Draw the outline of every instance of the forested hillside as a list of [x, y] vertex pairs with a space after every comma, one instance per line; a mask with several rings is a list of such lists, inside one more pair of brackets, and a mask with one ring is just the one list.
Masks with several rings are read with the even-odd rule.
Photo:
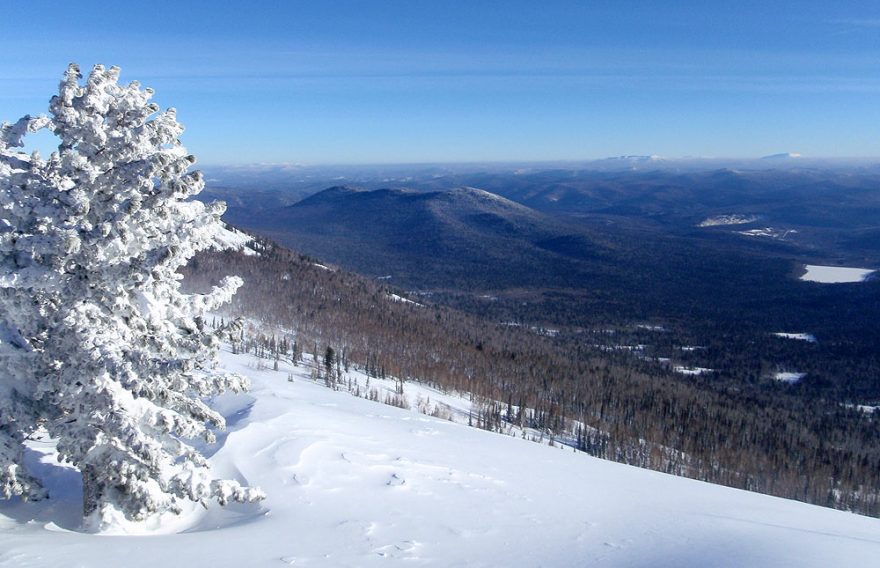
[[[570, 336], [607, 328], [629, 332], [638, 325], [662, 326], [666, 333], [631, 338], [629, 345], [646, 345], [649, 357], [666, 360], [679, 355], [678, 346], [701, 346], [690, 358], [693, 364], [716, 371], [719, 377], [733, 386], [762, 382], [771, 389], [777, 372], [797, 372], [803, 376], [794, 387], [806, 396], [823, 396], [848, 404], [880, 404], [880, 326], [880, 281], [831, 286], [798, 280], [807, 261], [839, 265], [847, 258], [859, 267], [873, 268], [871, 252], [852, 245], [845, 256], [837, 256], [841, 238], [870, 235], [868, 220], [878, 211], [869, 174], [848, 176], [835, 172], [723, 172], [669, 173], [548, 171], [515, 175], [488, 174], [476, 179], [527, 204], [545, 207], [543, 212], [488, 192], [467, 187], [434, 191], [332, 187], [290, 206], [265, 206], [259, 191], [250, 203], [236, 202], [224, 219], [282, 244], [364, 275], [387, 279], [388, 283], [485, 319], [554, 328]], [[773, 333], [809, 333], [817, 340], [812, 342], [783, 340]], [[803, 192], [802, 213], [781, 206]], [[573, 199], [570, 207], [546, 208], [556, 198]], [[612, 347], [621, 341], [605, 337], [592, 340]], [[545, 196], [543, 202], [527, 198], [533, 191]]]
[[368, 373], [423, 381], [439, 388], [470, 392], [483, 403], [474, 425], [497, 430], [506, 420], [533, 427], [600, 457], [741, 488], [874, 515], [880, 514], [880, 422], [873, 416], [820, 397], [801, 397], [783, 389], [764, 389], [696, 376], [679, 376], [649, 361], [601, 349], [584, 338], [554, 337], [550, 331], [483, 320], [418, 298], [403, 299], [402, 294], [380, 283], [330, 267], [262, 240], [257, 243], [258, 256], [239, 252], [209, 253], [199, 256], [186, 268], [186, 282], [191, 289], [204, 289], [220, 275], [236, 273], [246, 280], [229, 313], [249, 315], [290, 330], [291, 337], [263, 338], [265, 348], [323, 353], [330, 346], [346, 364], [366, 369]]

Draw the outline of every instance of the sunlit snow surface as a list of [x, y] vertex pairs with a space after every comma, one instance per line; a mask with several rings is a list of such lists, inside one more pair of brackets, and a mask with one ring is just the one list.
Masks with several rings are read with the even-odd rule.
[[0, 503], [0, 566], [177, 567], [388, 566], [793, 566], [871, 566], [880, 558], [880, 520], [692, 481], [591, 458], [583, 454], [482, 431], [418, 413], [416, 398], [442, 399], [456, 410], [467, 408], [467, 401], [406, 383], [413, 410], [403, 410], [331, 390], [308, 379], [306, 369], [257, 370], [254, 358], [225, 353], [224, 364], [253, 378], [251, 394], [216, 401], [230, 421], [230, 431], [210, 458], [219, 475], [236, 477], [261, 487], [270, 497], [259, 505], [195, 508], [167, 530], [184, 531], [176, 534], [107, 537], [74, 532], [79, 501], [76, 472], [47, 464], [42, 472], [59, 498], [38, 504]]
[[876, 271], [872, 269], [839, 267], [833, 266], [805, 265], [806, 273], [801, 276], [801, 280], [820, 283], [851, 283], [864, 281], [870, 275]]

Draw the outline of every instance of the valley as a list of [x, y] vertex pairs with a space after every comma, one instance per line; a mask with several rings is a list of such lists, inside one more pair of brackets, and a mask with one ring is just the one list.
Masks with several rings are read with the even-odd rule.
[[[531, 170], [527, 172], [439, 173], [437, 169], [396, 172], [397, 178], [374, 179], [368, 169], [359, 176], [343, 171], [364, 186], [336, 186], [283, 206], [241, 189], [225, 217], [230, 222], [331, 263], [386, 282], [412, 296], [458, 309], [492, 322], [515, 322], [524, 326], [559, 329], [557, 341], [574, 349], [601, 342], [588, 337], [597, 330], [614, 329], [622, 339], [610, 343], [646, 344], [645, 360], [697, 366], [714, 369], [719, 382], [732, 387], [759, 383], [772, 390], [779, 369], [796, 369], [806, 376], [793, 387], [805, 397], [827, 397], [842, 403], [870, 404], [880, 399], [880, 331], [874, 323], [880, 316], [880, 283], [874, 279], [859, 283], [821, 284], [798, 278], [811, 266], [833, 264], [826, 271], [848, 273], [843, 266], [880, 266], [873, 241], [852, 245], [852, 236], [875, 230], [880, 208], [873, 186], [880, 179], [872, 170], [797, 169], [793, 170], [669, 169], [621, 171]], [[820, 340], [811, 344], [780, 341], [771, 334], [790, 331], [810, 333]], [[785, 229], [780, 238], [750, 236], [768, 225]], [[701, 345], [706, 348], [683, 359], [675, 350], [682, 345]], [[410, 184], [408, 189], [367, 189], [390, 181]], [[644, 325], [663, 326], [666, 334], [644, 333]], [[443, 186], [456, 183], [478, 183], [497, 194], [467, 186]], [[276, 195], [296, 195], [273, 189]]]

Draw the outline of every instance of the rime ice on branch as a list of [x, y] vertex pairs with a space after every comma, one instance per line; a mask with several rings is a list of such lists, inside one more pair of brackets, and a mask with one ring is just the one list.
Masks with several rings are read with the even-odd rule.
[[[214, 440], [209, 427], [223, 428], [225, 419], [202, 402], [205, 396], [248, 388], [245, 378], [216, 371], [214, 361], [219, 339], [206, 328], [203, 313], [228, 301], [242, 283], [238, 277], [227, 277], [207, 295], [181, 294], [177, 270], [201, 249], [224, 247], [228, 233], [219, 220], [225, 206], [188, 200], [205, 186], [200, 172], [187, 172], [195, 160], [177, 140], [183, 130], [172, 108], [162, 112], [150, 99], [153, 91], [134, 82], [126, 86], [118, 84], [119, 69], [96, 66], [82, 86], [78, 67], [71, 64], [50, 104], [50, 116], [25, 117], [0, 129], [0, 496], [43, 497], [39, 483], [25, 470], [23, 440], [42, 426], [58, 443], [59, 457], [80, 469], [84, 484], [84, 513], [107, 518], [119, 512], [134, 520], [155, 512], [180, 511], [181, 500], [253, 501], [263, 497], [260, 491], [229, 480], [213, 479], [203, 456], [187, 442], [199, 438]], [[48, 128], [61, 143], [48, 159], [19, 152], [25, 135]]]

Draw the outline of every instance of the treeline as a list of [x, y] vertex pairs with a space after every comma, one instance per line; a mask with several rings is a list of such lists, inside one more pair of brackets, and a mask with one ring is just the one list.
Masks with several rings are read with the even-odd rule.
[[764, 391], [725, 383], [720, 387], [705, 379], [683, 380], [640, 359], [606, 353], [587, 344], [550, 338], [525, 327], [500, 325], [413, 297], [402, 301], [395, 291], [379, 282], [322, 266], [314, 260], [260, 240], [254, 245], [260, 255], [245, 255], [240, 252], [206, 253], [194, 259], [186, 270], [186, 285], [192, 290], [204, 290], [225, 274], [239, 274], [246, 282], [228, 310], [292, 330], [298, 348], [324, 355], [329, 347], [349, 364], [403, 380], [420, 380], [441, 389], [468, 392], [484, 402], [475, 423], [489, 429], [501, 429], [510, 422], [537, 429], [599, 457], [740, 488], [878, 516], [880, 512], [880, 420], [817, 397], [807, 399], [782, 390]]

